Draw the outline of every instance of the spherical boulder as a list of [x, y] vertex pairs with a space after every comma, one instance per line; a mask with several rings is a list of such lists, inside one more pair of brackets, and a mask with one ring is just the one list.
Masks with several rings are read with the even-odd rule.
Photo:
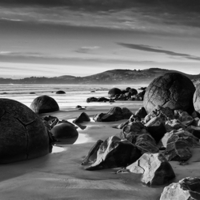
[[36, 114], [29, 108], [21, 103], [14, 100], [8, 99], [0, 99], [0, 116], [1, 120], [0, 125], [0, 163], [8, 163], [39, 157], [47, 154], [51, 152], [52, 146], [50, 141], [48, 132], [44, 124], [37, 114]]
[[78, 137], [78, 131], [77, 131], [75, 126], [71, 123], [66, 121], [61, 123], [60, 123], [55, 126], [51, 129], [51, 132], [54, 137], [56, 141], [56, 143], [58, 143], [73, 144], [75, 142]]
[[41, 95], [43, 96], [40, 96], [34, 99], [30, 106], [31, 108], [34, 112], [39, 114], [40, 113], [44, 113], [58, 111], [59, 109], [59, 107], [56, 101], [52, 97], [45, 95]]
[[193, 102], [193, 95], [195, 91], [195, 88], [191, 80], [183, 74], [173, 72], [175, 73], [168, 73], [153, 80], [147, 88], [144, 96], [143, 105], [146, 110], [148, 113], [154, 110], [155, 106], [169, 107], [170, 108], [174, 110], [175, 109], [181, 109], [190, 113], [194, 111]]
[[113, 88], [108, 91], [108, 95], [111, 97], [116, 97], [114, 96], [119, 95], [123, 92], [118, 88]]
[[195, 111], [199, 113], [200, 115], [200, 85], [199, 83], [196, 87], [196, 89], [194, 93], [193, 99], [193, 103]]

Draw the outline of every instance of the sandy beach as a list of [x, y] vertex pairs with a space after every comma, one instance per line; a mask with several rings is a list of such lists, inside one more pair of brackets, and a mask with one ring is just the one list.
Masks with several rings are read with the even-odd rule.
[[[9, 164], [0, 165], [0, 199], [5, 200], [20, 200], [24, 199], [35, 200], [40, 200], [83, 199], [123, 199], [146, 200], [147, 198], [150, 200], [158, 200], [162, 191], [164, 186], [158, 187], [150, 187], [143, 185], [140, 181], [141, 175], [135, 174], [116, 174], [117, 169], [112, 169], [93, 171], [87, 171], [81, 166], [81, 162], [95, 142], [99, 139], [103, 140], [110, 136], [119, 134], [121, 130], [113, 128], [111, 127], [122, 122], [122, 121], [104, 123], [91, 121], [90, 122], [82, 124], [87, 127], [83, 130], [78, 127], [79, 136], [74, 144], [66, 145], [54, 145], [52, 153], [46, 156], [31, 160]], [[197, 149], [190, 160], [188, 165], [181, 165], [177, 162], [170, 162], [176, 175], [175, 182], [187, 176], [199, 176], [200, 159], [198, 159], [199, 150]], [[84, 110], [71, 109], [67, 111], [64, 109], [59, 110], [61, 111], [49, 113], [47, 114], [63, 119], [71, 121], [82, 113]], [[85, 111], [90, 117], [96, 114], [108, 111], [111, 106], [120, 106], [121, 102], [111, 104], [102, 104], [98, 106], [89, 105]], [[134, 113], [142, 104], [142, 102], [127, 102], [127, 107]]]

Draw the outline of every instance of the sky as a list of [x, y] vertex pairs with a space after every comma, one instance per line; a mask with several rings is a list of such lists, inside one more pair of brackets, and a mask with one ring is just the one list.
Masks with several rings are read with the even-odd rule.
[[66, 75], [81, 76], [85, 76], [94, 74], [113, 69], [135, 69], [160, 68], [180, 70], [180, 71], [191, 74], [200, 74], [200, 3], [195, 0], [182, 0], [181, 6], [176, 4], [176, 0], [169, 4], [164, 0], [157, 1], [151, 0], [140, 3], [136, 0], [61, 0], [1, 0], [0, 5], [0, 77], [7, 78], [18, 78], [34, 76], [45, 76], [49, 77]]

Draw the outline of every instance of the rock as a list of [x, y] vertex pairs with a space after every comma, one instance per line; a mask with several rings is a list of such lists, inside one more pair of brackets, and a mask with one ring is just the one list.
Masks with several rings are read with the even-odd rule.
[[183, 129], [177, 129], [179, 130], [174, 130], [170, 132], [166, 133], [162, 139], [162, 143], [165, 148], [166, 146], [165, 154], [166, 158], [170, 161], [170, 160], [179, 161], [187, 161], [192, 156], [191, 152], [191, 148], [199, 146], [199, 143], [197, 138], [195, 137], [189, 132]]
[[119, 107], [113, 107], [106, 113], [101, 113], [97, 115], [94, 117], [94, 121], [102, 122], [106, 122], [117, 121], [124, 119], [124, 116], [121, 108]]
[[109, 102], [109, 99], [104, 97], [99, 97], [98, 100], [98, 102]]
[[199, 83], [196, 87], [193, 98], [193, 103], [195, 111], [199, 114], [200, 114], [200, 85]]
[[153, 137], [149, 134], [142, 134], [137, 136], [135, 145], [139, 148], [137, 149], [140, 149], [142, 153], [147, 153], [145, 152], [153, 153], [157, 153], [159, 149], [157, 148], [156, 143]]
[[113, 88], [109, 90], [108, 93], [108, 94], [110, 98], [118, 96], [122, 93], [120, 89], [118, 88]]
[[122, 111], [123, 119], [129, 119], [132, 115], [133, 114], [128, 108], [124, 107], [123, 106]]
[[61, 123], [60, 123], [53, 127], [51, 131], [51, 132], [53, 136], [56, 140], [56, 143], [59, 143], [72, 144], [76, 141], [78, 137], [78, 133], [75, 126], [73, 124], [69, 123], [66, 121]]
[[192, 82], [189, 78], [182, 74], [178, 73], [166, 73], [166, 74], [157, 78], [153, 80], [147, 88], [144, 97], [143, 105], [147, 112], [147, 113], [151, 112], [154, 108], [155, 106], [159, 105], [163, 107], [168, 107], [174, 110], [175, 109], [179, 109], [192, 113], [194, 109], [193, 104], [193, 95], [195, 91], [195, 88]]
[[159, 116], [153, 118], [145, 124], [145, 126], [147, 130], [155, 140], [157, 144], [159, 142], [166, 132], [165, 126], [163, 122], [163, 118]]
[[129, 94], [130, 92], [131, 96], [139, 94], [138, 93], [138, 91], [136, 89], [132, 88], [129, 90]]
[[187, 177], [182, 179], [177, 183], [173, 183], [168, 186], [165, 187], [161, 195], [160, 200], [199, 200], [200, 198], [200, 178], [196, 177]]
[[168, 120], [165, 122], [165, 126], [166, 132], [169, 132], [173, 130], [177, 130], [181, 128], [184, 128], [182, 129], [187, 128], [179, 121], [181, 120], [175, 119], [170, 119], [172, 120]]
[[148, 114], [147, 113], [144, 107], [140, 107], [135, 113], [135, 116], [137, 116], [141, 118], [141, 119], [146, 118], [144, 117]]
[[1, 98], [0, 101], [0, 116], [1, 120], [0, 125], [0, 163], [8, 163], [30, 159], [38, 157], [43, 156], [51, 152], [52, 148], [52, 144], [50, 140], [48, 131], [44, 124], [38, 115], [37, 115], [29, 108], [21, 103], [14, 100]]
[[83, 107], [79, 105], [78, 105], [75, 107], [79, 110], [85, 110], [86, 108], [87, 107]]
[[65, 91], [61, 90], [57, 91], [56, 90], [56, 94], [65, 94]]
[[97, 153], [100, 147], [103, 142], [102, 140], [98, 140], [95, 144], [90, 150], [88, 154], [84, 159], [82, 162], [82, 165], [89, 165], [95, 162], [95, 161], [97, 157]]
[[143, 101], [145, 93], [145, 91], [141, 91], [143, 92], [139, 92], [136, 96], [136, 100], [141, 101], [139, 100]]
[[141, 134], [148, 134], [148, 131], [147, 131], [145, 126], [140, 122], [132, 122], [125, 126], [120, 134], [120, 138], [122, 139], [126, 139], [132, 143], [135, 144], [137, 136]]
[[98, 102], [98, 98], [94, 97], [90, 97], [86, 99], [87, 104], [88, 103], [93, 102]]
[[49, 127], [48, 130], [51, 130], [55, 125], [59, 123], [59, 119], [56, 117], [49, 115], [47, 116], [45, 116], [42, 118], [44, 123], [45, 121], [47, 125], [47, 127]]
[[84, 112], [82, 112], [79, 117], [76, 118], [73, 122], [73, 123], [77, 124], [85, 122], [89, 122], [90, 120], [89, 116]]
[[56, 101], [51, 97], [46, 95], [41, 95], [43, 96], [40, 96], [34, 99], [30, 106], [30, 107], [34, 112], [39, 114], [40, 113], [45, 113], [57, 111], [59, 110], [59, 107]]
[[115, 136], [111, 136], [106, 140], [102, 143], [100, 145], [98, 151], [94, 155], [96, 155], [96, 159], [93, 155], [93, 159], [90, 159], [90, 161], [91, 165], [85, 167], [86, 170], [94, 170], [111, 168], [118, 167], [125, 167], [131, 163], [136, 161], [141, 155], [141, 153], [139, 149], [135, 146], [126, 140], [122, 140], [119, 138]]
[[169, 182], [173, 179], [175, 178], [175, 174], [171, 166], [167, 160], [165, 159], [164, 155], [157, 153], [145, 153], [135, 162], [132, 164], [126, 167], [126, 169], [133, 173], [137, 173], [142, 174], [142, 176], [141, 181], [146, 184], [150, 186], [155, 185], [161, 185], [165, 184]]
[[179, 119], [183, 125], [187, 126], [192, 124], [194, 120], [192, 116], [189, 115], [186, 111], [180, 110], [174, 110], [174, 112], [175, 118]]

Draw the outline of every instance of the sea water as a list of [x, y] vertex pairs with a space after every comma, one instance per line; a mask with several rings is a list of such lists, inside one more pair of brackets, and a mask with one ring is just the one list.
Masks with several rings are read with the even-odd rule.
[[[131, 87], [137, 89], [142, 86], [145, 86], [143, 85], [77, 85], [57, 84], [0, 84], [0, 98], [4, 98], [13, 99], [18, 101], [30, 107], [30, 105], [35, 98], [42, 95], [47, 95], [55, 99], [59, 105], [60, 109], [69, 108], [73, 108], [77, 106], [77, 105], [86, 106], [90, 105], [92, 104], [86, 102], [86, 99], [90, 97], [108, 97], [108, 90], [114, 87], [117, 87], [121, 89], [125, 89], [127, 87]], [[55, 93], [60, 90], [61, 90], [65, 92], [65, 94], [57, 94]], [[102, 105], [101, 103], [95, 103], [91, 103], [95, 106]], [[120, 103], [123, 104], [123, 102]]]

